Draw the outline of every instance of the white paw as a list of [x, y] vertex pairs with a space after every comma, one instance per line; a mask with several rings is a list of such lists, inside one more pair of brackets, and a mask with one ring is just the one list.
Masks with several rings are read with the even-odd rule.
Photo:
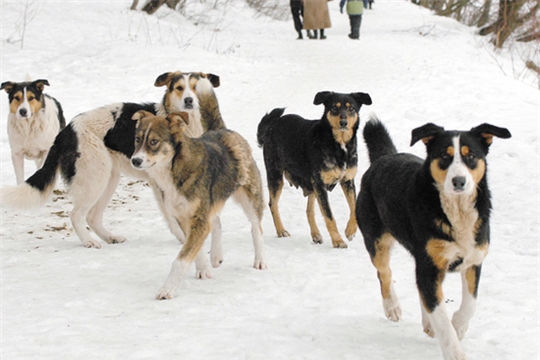
[[212, 267], [216, 268], [220, 266], [223, 262], [223, 256], [221, 253], [217, 254], [216, 254], [213, 252], [210, 253]]
[[205, 268], [203, 269], [197, 269], [196, 272], [196, 278], [199, 279], [203, 280], [205, 279], [209, 279], [212, 277], [211, 272], [209, 268]]
[[174, 294], [174, 290], [172, 289], [166, 288], [164, 285], [158, 292], [156, 296], [156, 299], [159, 300], [165, 300], [172, 299]]
[[87, 240], [82, 240], [81, 238], [81, 242], [82, 242], [84, 247], [88, 248], [92, 248], [101, 249], [101, 243], [93, 239]]
[[464, 338], [465, 334], [468, 329], [468, 321], [462, 321], [459, 317], [458, 313], [457, 313], [453, 315], [452, 323], [455, 330], [459, 340], [461, 340]]
[[112, 235], [110, 238], [106, 239], [106, 242], [109, 244], [114, 244], [123, 243], [127, 240], [125, 237], [117, 235]]
[[390, 299], [383, 299], [383, 305], [386, 317], [392, 321], [398, 322], [401, 319], [402, 311], [400, 306], [399, 301]]
[[257, 260], [257, 258], [254, 262], [254, 268], [260, 270], [266, 270], [268, 268], [266, 262], [263, 260]]

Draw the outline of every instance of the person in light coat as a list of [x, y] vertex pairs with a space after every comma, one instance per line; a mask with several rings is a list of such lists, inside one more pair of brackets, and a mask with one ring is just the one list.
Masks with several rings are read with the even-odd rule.
[[360, 28], [362, 20], [362, 16], [364, 8], [363, 0], [340, 0], [340, 12], [343, 13], [343, 9], [346, 3], [346, 10], [349, 17], [351, 31], [352, 32], [348, 35], [350, 39], [359, 39], [360, 35]]
[[324, 29], [331, 28], [331, 23], [330, 16], [328, 6], [328, 0], [304, 0], [304, 22], [303, 27], [307, 30], [314, 30], [314, 35], [309, 38], [317, 39], [318, 35], [318, 31], [320, 31], [320, 39], [327, 39], [324, 33]]

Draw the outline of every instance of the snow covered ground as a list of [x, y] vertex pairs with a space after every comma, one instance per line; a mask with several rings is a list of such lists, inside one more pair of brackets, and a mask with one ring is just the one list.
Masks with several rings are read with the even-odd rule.
[[[369, 92], [374, 104], [361, 110], [362, 125], [373, 110], [390, 130], [398, 149], [424, 156], [425, 150], [421, 143], [409, 148], [410, 130], [430, 121], [450, 129], [468, 129], [483, 122], [509, 128], [513, 136], [510, 140], [495, 139], [489, 155], [489, 181], [493, 196], [492, 245], [483, 266], [477, 310], [462, 345], [469, 359], [537, 359], [539, 355], [539, 93], [532, 81], [518, 81], [509, 75], [516, 64], [505, 53], [494, 54], [474, 30], [404, 1], [376, 1], [373, 10], [364, 12], [360, 41], [348, 40], [348, 17], [339, 13], [338, 1], [329, 2], [333, 27], [327, 31], [328, 40], [297, 40], [291, 20], [280, 21], [257, 15], [240, 1], [229, 2], [225, 13], [192, 4], [186, 17], [164, 8], [152, 16], [127, 10], [132, 1], [32, 1], [32, 17], [25, 27], [24, 48], [20, 49], [23, 2], [1, 0], [1, 81], [22, 81], [28, 76], [48, 79], [51, 85], [46, 91], [62, 103], [67, 118], [114, 101], [161, 101], [164, 89], [152, 87], [156, 77], [166, 71], [205, 71], [220, 75], [222, 86], [216, 90], [226, 124], [249, 140], [264, 178], [262, 151], [256, 147], [256, 127], [262, 115], [276, 107], [286, 107], [288, 112], [319, 119], [323, 108], [312, 105], [314, 95], [321, 90]], [[319, 222], [326, 243], [312, 245], [305, 215], [305, 200], [298, 189], [285, 188], [280, 207], [290, 238], [276, 238], [269, 210], [265, 214], [263, 226], [269, 269], [261, 272], [251, 268], [253, 255], [249, 223], [238, 206], [230, 202], [222, 213], [225, 263], [205, 282], [190, 276], [182, 282], [173, 301], [156, 301], [154, 295], [165, 279], [180, 247], [163, 222], [149, 188], [143, 183], [124, 178], [106, 214], [105, 226], [129, 238], [125, 244], [105, 245], [101, 250], [83, 248], [66, 216], [71, 208], [68, 197], [58, 194], [43, 208], [30, 211], [1, 210], [1, 359], [368, 359], [442, 359], [438, 343], [423, 333], [412, 258], [399, 246], [395, 249], [391, 264], [404, 315], [398, 324], [384, 318], [377, 278], [359, 232], [346, 250], [333, 249], [320, 216]], [[1, 185], [15, 184], [6, 129], [8, 106], [6, 94], [0, 96]], [[445, 283], [446, 304], [451, 312], [458, 309], [461, 289], [459, 275], [449, 275]], [[339, 228], [343, 231], [349, 211], [339, 188], [330, 195]], [[365, 149], [359, 141], [359, 174], [369, 166]], [[27, 162], [27, 175], [34, 171], [34, 164]]]

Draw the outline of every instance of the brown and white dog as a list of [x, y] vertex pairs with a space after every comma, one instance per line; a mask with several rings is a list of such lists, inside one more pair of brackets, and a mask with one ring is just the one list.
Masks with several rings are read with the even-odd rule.
[[[252, 225], [251, 231], [255, 252], [254, 268], [259, 269], [266, 269], [261, 223], [264, 204], [260, 174], [252, 155], [251, 148], [245, 139], [236, 132], [225, 129], [207, 132], [198, 138], [191, 138], [185, 134], [190, 119], [186, 113], [173, 113], [165, 117], [139, 110], [132, 118], [138, 122], [135, 137], [135, 150], [131, 158], [132, 167], [146, 172], [163, 196], [163, 205], [168, 213], [176, 219], [186, 234], [186, 241], [172, 266], [169, 276], [155, 297], [159, 299], [170, 299], [192, 263], [196, 262], [197, 278], [210, 278], [210, 268], [206, 254], [201, 250], [207, 236], [212, 230], [214, 221], [227, 200], [232, 196], [242, 207]], [[212, 238], [211, 257], [215, 259], [216, 244]], [[220, 248], [217, 256], [222, 254]]]
[[[186, 129], [186, 134], [193, 137], [200, 136], [206, 130], [225, 127], [220, 117], [207, 121], [199, 111], [201, 106], [207, 108], [218, 107], [212, 88], [219, 86], [219, 76], [198, 72], [171, 72], [160, 75], [155, 82], [155, 87], [167, 86], [162, 103], [117, 103], [104, 106], [78, 115], [58, 134], [42, 168], [24, 182], [16, 187], [6, 187], [2, 189], [2, 205], [21, 208], [41, 206], [50, 196], [56, 179], [59, 173], [68, 187], [73, 206], [70, 216], [74, 228], [79, 238], [85, 247], [101, 248], [101, 244], [87, 231], [86, 224], [103, 240], [109, 243], [120, 243], [126, 240], [123, 236], [117, 235], [104, 228], [102, 221], [103, 214], [118, 184], [122, 174], [149, 181], [172, 232], [181, 242], [185, 237], [177, 222], [164, 211], [161, 194], [156, 190], [145, 172], [133, 169], [129, 163], [134, 150], [135, 122], [130, 118], [138, 111], [143, 110], [164, 116], [175, 111], [187, 111], [190, 115], [191, 123]], [[205, 88], [210, 94], [198, 96], [198, 88], [201, 83], [206, 84]]]
[[53, 143], [56, 136], [65, 126], [65, 120], [61, 105], [55, 98], [43, 93], [44, 87], [50, 85], [47, 79], [24, 82], [3, 82], [0, 86], [0, 90], [5, 90], [8, 95], [10, 109], [8, 117], [8, 133], [12, 159], [16, 177], [17, 184], [24, 182], [24, 159], [34, 160], [37, 169], [41, 168]]

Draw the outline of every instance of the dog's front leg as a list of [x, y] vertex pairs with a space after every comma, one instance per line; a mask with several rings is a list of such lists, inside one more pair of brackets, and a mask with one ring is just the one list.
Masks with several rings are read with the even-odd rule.
[[17, 153], [13, 152], [12, 155], [12, 161], [15, 173], [16, 179], [17, 184], [21, 184], [24, 180], [24, 157], [23, 153], [21, 153], [17, 152]]
[[452, 319], [452, 323], [457, 333], [459, 339], [462, 340], [468, 328], [469, 321], [474, 315], [476, 308], [476, 301], [479, 282], [481, 271], [481, 265], [478, 266], [472, 266], [461, 272], [462, 284], [462, 301], [459, 310], [455, 312]]
[[349, 241], [353, 240], [354, 236], [356, 235], [357, 227], [357, 223], [355, 213], [356, 193], [354, 181], [354, 176], [352, 179], [346, 180], [342, 180], [340, 183], [342, 189], [347, 201], [350, 211], [350, 215], [345, 231], [346, 236]]
[[465, 354], [461, 347], [458, 336], [451, 322], [446, 309], [442, 287], [442, 283], [444, 279], [447, 262], [443, 257], [435, 258], [430, 257], [430, 259], [420, 258], [416, 258], [416, 271], [417, 283], [423, 307], [424, 305], [423, 319], [424, 327], [429, 326], [423, 330], [428, 334], [433, 333], [438, 340], [445, 360], [465, 360]]
[[192, 219], [188, 237], [179, 254], [173, 263], [169, 275], [164, 284], [158, 292], [156, 296], [157, 300], [171, 299], [179, 285], [180, 281], [185, 275], [190, 266], [198, 255], [211, 228], [207, 215], [203, 214], [196, 214]]
[[347, 248], [347, 245], [342, 239], [337, 228], [337, 225], [332, 213], [329, 202], [328, 197], [327, 191], [319, 184], [314, 183], [314, 187], [313, 185], [322, 214], [325, 220], [326, 226], [331, 238], [332, 242], [334, 248]]

